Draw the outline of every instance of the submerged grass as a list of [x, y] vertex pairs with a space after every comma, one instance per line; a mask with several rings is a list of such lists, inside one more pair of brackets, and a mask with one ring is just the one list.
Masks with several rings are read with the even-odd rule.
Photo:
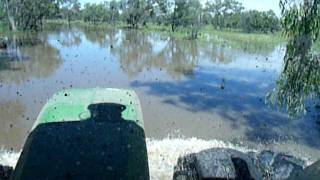
[[[234, 30], [230, 30], [226, 29], [218, 30], [212, 29], [214, 28], [210, 26], [206, 26], [199, 30], [199, 35], [198, 40], [208, 40], [207, 35], [213, 35], [221, 37], [229, 40], [238, 41], [244, 41], [262, 43], [280, 43], [285, 41], [285, 39], [281, 37], [281, 35], [279, 32], [267, 34], [257, 33], [244, 33], [240, 31]], [[171, 31], [171, 27], [169, 26], [162, 25], [148, 24], [147, 26], [143, 26], [138, 29], [144, 32], [159, 32], [163, 34], [169, 35], [173, 35], [178, 38], [182, 38], [189, 39], [188, 34], [189, 33], [188, 29], [181, 28], [174, 32]]]
[[[285, 38], [278, 32], [266, 34], [260, 33], [245, 33], [238, 30], [226, 29], [217, 30], [210, 26], [205, 26], [199, 31], [199, 35], [197, 41], [210, 41], [216, 43], [223, 43], [234, 48], [247, 50], [255, 52], [257, 49], [270, 48], [276, 45], [281, 44], [286, 42]], [[175, 32], [171, 32], [171, 26], [167, 25], [148, 24], [144, 26], [140, 26], [138, 30], [145, 33], [157, 33], [163, 36], [169, 37], [173, 37], [177, 39], [189, 39], [189, 33], [188, 29], [181, 28], [176, 30]], [[113, 24], [103, 23], [99, 23], [95, 24], [86, 22], [81, 20], [77, 21], [71, 21], [71, 27], [79, 27], [86, 28], [94, 30], [101, 30], [118, 28], [119, 29], [129, 29], [128, 25], [122, 22], [117, 22]], [[68, 28], [68, 20], [57, 19], [59, 20], [47, 20], [45, 21], [43, 30], [57, 30], [63, 28]], [[6, 25], [0, 22], [0, 34], [6, 34], [10, 33]], [[320, 48], [320, 40], [316, 42], [315, 47], [318, 51]]]
[[[240, 49], [250, 53], [255, 53], [259, 52], [260, 53], [274, 51], [274, 47], [285, 42], [285, 39], [281, 36], [280, 32], [270, 34], [254, 33], [244, 33], [240, 31], [232, 30], [216, 30], [209, 26], [206, 26], [199, 31], [199, 35], [197, 41], [209, 42], [208, 41], [218, 44], [222, 44], [236, 49]], [[188, 29], [179, 29], [172, 33], [170, 26], [168, 26], [149, 24], [151, 25], [141, 27], [139, 30], [146, 33], [151, 33], [156, 32], [161, 35], [173, 37], [177, 39], [189, 39], [189, 33]]]
[[[199, 35], [197, 41], [220, 43], [229, 46], [233, 48], [245, 50], [245, 51], [254, 53], [257, 52], [268, 52], [269, 50], [273, 50], [274, 47], [280, 44], [285, 44], [286, 40], [281, 34], [281, 32], [269, 33], [270, 34], [256, 33], [244, 33], [239, 30], [227, 29], [216, 30], [210, 26], [205, 26], [199, 31]], [[144, 26], [140, 26], [138, 30], [145, 33], [156, 33], [162, 36], [167, 37], [173, 37], [177, 39], [189, 40], [188, 30], [182, 28], [178, 29], [174, 32], [171, 31], [171, 26], [167, 25], [148, 24]], [[89, 29], [94, 31], [110, 29], [129, 29], [128, 25], [122, 22], [117, 22], [113, 24], [99, 23], [95, 24], [86, 22], [81, 20], [77, 21], [71, 21], [71, 27], [79, 27]], [[68, 21], [64, 20], [46, 20], [44, 26], [44, 30], [57, 30], [63, 28], [68, 28]], [[0, 34], [8, 33], [7, 27], [0, 23]], [[320, 40], [318, 40], [315, 45], [315, 50], [320, 50]]]
[[272, 33], [273, 34], [251, 33], [244, 33], [240, 31], [232, 30], [216, 30], [206, 27], [201, 31], [205, 34], [209, 35], [210, 38], [209, 38], [211, 42], [220, 43], [231, 47], [235, 49], [240, 49], [250, 53], [256, 53], [258, 52], [263, 54], [263, 52], [269, 52], [273, 50], [278, 45], [284, 44], [285, 40], [281, 35], [280, 32]]
[[148, 25], [139, 27], [139, 30], [145, 33], [153, 33], [155, 32], [163, 36], [167, 36], [174, 37], [178, 39], [188, 39], [187, 32], [185, 29], [178, 29], [174, 32], [172, 31], [170, 26], [163, 25], [148, 24]]
[[[244, 41], [262, 43], [276, 43], [283, 42], [284, 40], [279, 33], [268, 34], [256, 33], [244, 33], [240, 31], [222, 29], [224, 30], [216, 30], [209, 26], [205, 26], [199, 31], [199, 35], [198, 40], [208, 40], [206, 34], [215, 35], [229, 40], [238, 41]], [[148, 25], [138, 27], [138, 30], [142, 32], [149, 33], [157, 32], [163, 35], [172, 36], [178, 38], [189, 39], [188, 35], [189, 30], [185, 28], [179, 28], [174, 32], [171, 31], [171, 26], [167, 25], [146, 24]], [[116, 28], [125, 29], [129, 28], [128, 25], [122, 22], [117, 22], [113, 24], [101, 23], [94, 24], [86, 22], [79, 20], [81, 21], [72, 21], [70, 26], [89, 27], [95, 29], [104, 28], [102, 29], [111, 28]], [[54, 29], [55, 26], [68, 26], [68, 22], [65, 20], [47, 20], [45, 24], [46, 29]]]
[[270, 33], [271, 34], [255, 33], [245, 33], [240, 31], [234, 30], [230, 30], [226, 29], [222, 30], [216, 30], [209, 27], [205, 27], [202, 31], [206, 33], [218, 36], [228, 40], [237, 41], [249, 42], [264, 43], [281, 43], [285, 41], [286, 40], [282, 37], [280, 32]]
[[[216, 30], [211, 26], [205, 26], [199, 31], [199, 35], [197, 41], [204, 42], [210, 42], [214, 43], [219, 44], [233, 48], [243, 50], [250, 53], [260, 53], [269, 52], [273, 50], [278, 45], [285, 42], [285, 39], [282, 37], [280, 31], [272, 34], [252, 33], [244, 33], [238, 30], [222, 29], [224, 30]], [[190, 40], [189, 35], [190, 31], [186, 28], [180, 28], [173, 32], [172, 33], [171, 26], [167, 25], [161, 25], [151, 23], [143, 26], [141, 25], [138, 29], [138, 31], [148, 34], [152, 33], [156, 33], [161, 36], [166, 37], [172, 37], [176, 39], [185, 40]], [[80, 20], [78, 21], [72, 21], [70, 25], [71, 28], [76, 27], [84, 28], [84, 29], [92, 31], [99, 31], [111, 29], [129, 29], [128, 25], [122, 22], [110, 23], [96, 23], [96, 24], [85, 22]], [[70, 28], [67, 20], [57, 19], [59, 20], [46, 20], [44, 24], [43, 30], [48, 31], [66, 29]], [[317, 44], [318, 49], [320, 49], [320, 43]], [[1, 31], [1, 25], [0, 27], [0, 33]]]
[[[286, 41], [281, 37], [281, 34], [279, 32], [271, 34], [253, 33], [244, 33], [240, 31], [234, 30], [216, 30], [209, 26], [204, 26], [199, 32], [197, 41], [204, 42], [212, 42], [218, 44], [241, 50], [251, 53], [267, 53], [272, 51], [278, 45]], [[138, 29], [138, 31], [148, 34], [155, 33], [158, 35], [165, 37], [172, 37], [176, 39], [185, 40], [190, 40], [189, 36], [190, 30], [186, 28], [179, 28], [173, 33], [170, 25], [159, 25], [151, 23], [143, 26], [141, 25]], [[82, 21], [71, 21], [71, 27], [79, 27], [87, 29], [85, 30], [99, 31], [109, 29], [129, 29], [128, 25], [122, 22], [117, 22], [113, 24], [102, 23], [94, 24]], [[53, 30], [63, 28], [68, 28], [69, 24], [66, 20], [47, 20], [45, 24], [45, 30]]]
[[[101, 23], [96, 23], [96, 24], [85, 22], [86, 21], [76, 20], [78, 21], [73, 21], [70, 23], [70, 27], [74, 27], [89, 28], [93, 30], [103, 30], [108, 29], [121, 28], [119, 29], [125, 28], [126, 25], [122, 23], [118, 22], [113, 24]], [[46, 20], [44, 24], [44, 30], [55, 30], [63, 28], [69, 28], [69, 24], [67, 20], [63, 20], [57, 19], [59, 20]]]

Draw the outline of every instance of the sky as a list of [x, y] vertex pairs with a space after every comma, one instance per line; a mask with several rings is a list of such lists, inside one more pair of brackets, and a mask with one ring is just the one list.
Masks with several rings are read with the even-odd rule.
[[[242, 3], [246, 9], [255, 10], [266, 11], [272, 9], [270, 10], [274, 10], [277, 15], [280, 15], [279, 0], [237, 0]], [[106, 1], [107, 0], [78, 0], [82, 3], [80, 4], [91, 3], [98, 3]], [[208, 0], [199, 0], [205, 2]]]
[[272, 10], [278, 15], [280, 15], [279, 0], [237, 0], [242, 3], [243, 3], [244, 7], [248, 9], [253, 9], [262, 11], [266, 11], [271, 9]]

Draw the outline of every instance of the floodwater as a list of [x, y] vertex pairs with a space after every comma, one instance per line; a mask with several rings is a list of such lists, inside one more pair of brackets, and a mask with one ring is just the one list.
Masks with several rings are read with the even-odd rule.
[[[270, 149], [284, 152], [308, 159], [316, 160], [320, 155], [320, 129], [313, 112], [296, 119], [289, 119], [286, 114], [266, 105], [265, 100], [266, 94], [273, 89], [282, 66], [282, 59], [284, 55], [284, 47], [280, 44], [258, 44], [228, 40], [214, 36], [207, 36], [207, 41], [201, 41], [179, 40], [154, 33], [147, 34], [140, 32], [126, 30], [99, 30], [74, 28], [70, 30], [62, 29], [53, 31], [12, 36], [12, 43], [7, 51], [0, 51], [0, 149], [19, 151], [22, 147], [28, 133], [39, 112], [46, 102], [55, 92], [70, 88], [91, 88], [95, 87], [132, 89], [137, 93], [140, 99], [143, 111], [146, 135], [150, 144], [158, 147], [147, 147], [157, 152], [160, 148], [155, 142], [166, 142], [167, 150], [173, 145], [176, 149], [179, 138], [185, 145], [194, 141], [185, 139], [196, 138], [202, 142], [221, 141], [256, 149]], [[170, 138], [175, 140], [171, 144], [167, 142]], [[188, 147], [198, 147], [196, 145], [189, 144]]]

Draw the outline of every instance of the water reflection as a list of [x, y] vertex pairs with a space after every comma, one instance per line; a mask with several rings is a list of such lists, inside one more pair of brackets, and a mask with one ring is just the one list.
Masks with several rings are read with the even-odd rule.
[[167, 70], [167, 73], [174, 77], [180, 76], [178, 75], [188, 76], [192, 76], [194, 73], [194, 69], [198, 63], [199, 59], [199, 52], [198, 45], [196, 41], [191, 41], [188, 43], [186, 43], [182, 41], [176, 40], [171, 38], [167, 43], [165, 47], [160, 52], [158, 57], [160, 58], [158, 64], [161, 64], [161, 62], [164, 62], [161, 67]]
[[[120, 60], [121, 68], [129, 77], [136, 76], [140, 73], [146, 70], [149, 71], [152, 69], [156, 69], [162, 71], [164, 71], [172, 77], [174, 78], [178, 78], [182, 76], [192, 76], [194, 68], [197, 66], [199, 59], [201, 55], [197, 41], [190, 41], [178, 40], [174, 38], [161, 38], [161, 36], [153, 35], [147, 35], [143, 33], [135, 31], [123, 31], [120, 43], [116, 44], [111, 50], [111, 54], [115, 56]], [[204, 54], [210, 56], [213, 54]], [[208, 51], [202, 51], [205, 52], [210, 52]]]
[[48, 41], [48, 37], [44, 34], [40, 35], [34, 34], [25, 34], [21, 35], [13, 35], [9, 38], [10, 40], [10, 44], [7, 50], [1, 52], [0, 59], [0, 78], [2, 83], [6, 84], [10, 83], [14, 83], [18, 84], [23, 82], [30, 78], [44, 78], [48, 77], [54, 73], [59, 67], [61, 63], [61, 60], [59, 55], [59, 51], [51, 46]]
[[[120, 61], [122, 70], [131, 77], [137, 76], [142, 72], [146, 70], [148, 71], [153, 68], [162, 70], [172, 77], [180, 79], [181, 77], [192, 76], [194, 70], [197, 66], [200, 60], [204, 61], [207, 60], [217, 65], [222, 64], [228, 64], [238, 60], [240, 57], [255, 58], [263, 56], [259, 54], [247, 54], [243, 49], [235, 49], [227, 44], [219, 43], [212, 43], [197, 41], [189, 41], [177, 39], [172, 37], [164, 38], [156, 34], [146, 34], [135, 31], [119, 31], [117, 37], [120, 37], [120, 41], [116, 41], [116, 45], [109, 42], [113, 47], [110, 52]], [[277, 46], [273, 46], [273, 50], [266, 52], [269, 56], [274, 51]], [[115, 37], [115, 35], [110, 35], [111, 37]]]
[[[83, 31], [87, 40], [94, 44], [98, 44], [101, 48], [105, 48], [109, 45], [111, 41], [108, 40], [114, 40], [113, 39], [114, 32], [112, 30], [108, 29], [104, 29], [94, 30], [86, 28], [84, 28]], [[106, 38], [108, 37], [106, 36], [111, 37], [110, 39]]]
[[231, 48], [226, 46], [225, 44], [217, 44], [211, 43], [213, 44], [203, 44], [203, 50], [205, 55], [206, 53], [206, 56], [210, 57], [211, 61], [216, 64], [227, 64], [231, 62], [232, 60], [236, 58], [236, 54], [238, 54], [234, 52], [233, 53]]
[[[239, 138], [252, 142], [271, 142], [275, 140], [284, 143], [294, 138], [302, 148], [309, 147], [314, 147], [313, 152], [320, 146], [317, 139], [319, 132], [313, 120], [306, 120], [290, 121], [285, 114], [268, 108], [264, 103], [265, 94], [274, 86], [276, 77], [281, 69], [284, 54], [282, 46], [278, 44], [265, 47], [261, 44], [257, 50], [248, 49], [220, 41], [188, 41], [160, 35], [156, 33], [145, 33], [133, 31], [114, 29], [90, 29], [74, 28], [70, 30], [63, 29], [36, 34], [29, 37], [36, 39], [37, 43], [21, 44], [8, 54], [19, 54], [20, 59], [3, 54], [0, 55], [0, 95], [6, 97], [5, 102], [15, 102], [17, 97], [16, 92], [21, 92], [24, 96], [18, 96], [19, 103], [23, 104], [26, 112], [32, 120], [26, 121], [20, 118], [24, 112], [16, 110], [14, 105], [6, 105], [14, 107], [5, 112], [0, 110], [0, 120], [7, 123], [16, 122], [8, 119], [13, 119], [26, 124], [25, 129], [17, 129], [17, 134], [28, 131], [47, 99], [55, 92], [72, 87], [78, 88], [105, 87], [132, 89], [136, 91], [139, 95], [144, 113], [146, 133], [148, 137], [163, 138], [179, 129], [183, 136], [210, 139], [219, 139], [229, 141]], [[0, 128], [2, 138], [14, 135]], [[17, 117], [13, 116], [7, 119], [1, 114], [16, 112]], [[3, 141], [5, 147], [11, 146], [9, 142], [0, 139], [0, 146]], [[23, 142], [24, 135], [20, 134], [18, 140], [12, 141]], [[305, 128], [310, 129], [306, 134]]]
[[65, 30], [58, 32], [58, 36], [57, 40], [62, 46], [67, 47], [78, 46], [80, 45], [82, 41], [81, 34], [77, 29], [72, 29], [74, 30]]

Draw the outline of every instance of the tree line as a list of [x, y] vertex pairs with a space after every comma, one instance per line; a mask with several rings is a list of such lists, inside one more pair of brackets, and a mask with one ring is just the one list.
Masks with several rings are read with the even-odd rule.
[[40, 30], [43, 24], [43, 20], [48, 19], [67, 19], [69, 23], [74, 20], [83, 20], [92, 24], [111, 23], [113, 24], [121, 22], [125, 23], [131, 28], [137, 28], [140, 26], [145, 26], [151, 23], [153, 24], [170, 26], [173, 32], [181, 28], [186, 28], [190, 30], [192, 36], [196, 38], [199, 30], [203, 25], [211, 26], [216, 29], [237, 29], [248, 33], [255, 32], [261, 32], [266, 33], [276, 31], [280, 29], [279, 19], [273, 11], [262, 12], [254, 10], [245, 10], [244, 6], [236, 0], [208, 0], [205, 4], [201, 4], [199, 0], [113, 0], [100, 3], [88, 3], [83, 6], [76, 0], [3, 0], [0, 6], [1, 10], [0, 17], [6, 21], [11, 30]]

